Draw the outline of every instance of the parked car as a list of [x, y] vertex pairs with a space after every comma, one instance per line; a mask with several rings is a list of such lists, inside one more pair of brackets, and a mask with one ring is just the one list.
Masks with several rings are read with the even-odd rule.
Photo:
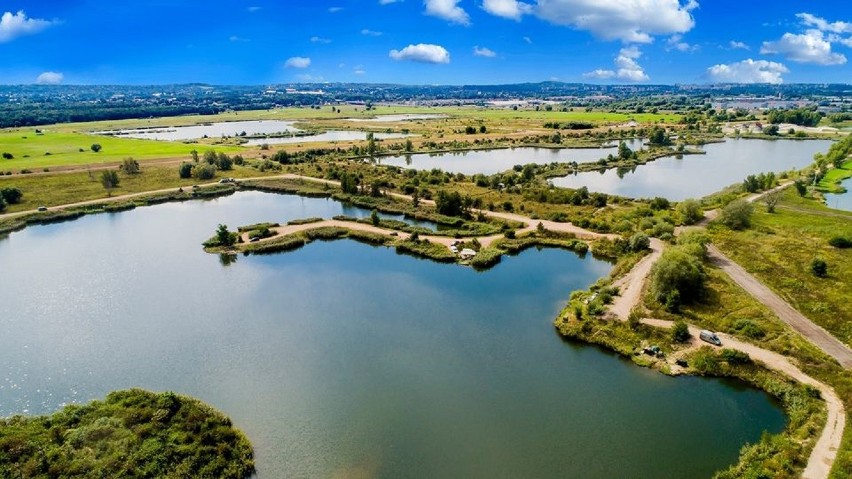
[[721, 341], [718, 336], [714, 333], [710, 331], [706, 330], [701, 330], [699, 336], [699, 338], [704, 341], [717, 346], [721, 346]]
[[45, 206], [39, 206], [37, 209], [37, 211], [41, 212], [48, 211], [48, 208]]

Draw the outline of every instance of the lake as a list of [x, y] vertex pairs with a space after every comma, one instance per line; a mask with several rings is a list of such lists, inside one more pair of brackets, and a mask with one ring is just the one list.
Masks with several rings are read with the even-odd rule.
[[615, 147], [595, 148], [548, 148], [518, 147], [520, 148], [481, 150], [425, 154], [416, 154], [376, 158], [379, 164], [422, 170], [430, 170], [435, 168], [454, 173], [462, 173], [466, 175], [481, 174], [490, 175], [512, 169], [514, 165], [521, 165], [529, 163], [540, 164], [577, 162], [582, 163], [594, 162], [609, 155], [618, 153]]
[[598, 348], [561, 341], [551, 323], [572, 290], [586, 287], [611, 270], [611, 264], [559, 249], [529, 250], [483, 273], [457, 265], [438, 264], [350, 241], [316, 242], [288, 254], [241, 257], [229, 265], [202, 251], [200, 243], [211, 236], [217, 224], [237, 225], [335, 214], [368, 215], [330, 200], [249, 192], [211, 200], [164, 204], [120, 213], [89, 216], [73, 222], [27, 228], [0, 241], [4, 284], [0, 297], [0, 414], [49, 412], [66, 403], [102, 398], [111, 390], [133, 387], [175, 391], [198, 397], [229, 415], [255, 444], [259, 477], [656, 477], [679, 478], [711, 477], [712, 472], [736, 461], [741, 445], [758, 440], [762, 431], [781, 432], [786, 420], [770, 396], [732, 381], [691, 377], [673, 378], [634, 365]]
[[[275, 144], [290, 144], [320, 142], [357, 141], [359, 140], [366, 141], [367, 132], [356, 130], [332, 130], [312, 135], [250, 139], [244, 144], [248, 146], [258, 146], [264, 144], [274, 145]], [[378, 140], [385, 139], [392, 139], [409, 137], [414, 135], [399, 133], [384, 133], [376, 132], [373, 137]]]
[[[267, 120], [253, 120], [249, 121], [220, 122], [188, 126], [170, 127], [162, 127], [104, 131], [94, 133], [132, 138], [171, 141], [190, 141], [207, 137], [211, 138], [247, 136], [272, 135], [287, 133], [297, 133], [305, 131], [294, 127], [295, 121]], [[249, 139], [244, 145], [255, 146], [263, 144], [280, 144], [337, 141], [343, 141], [366, 140], [366, 132], [355, 130], [335, 130], [312, 135]], [[373, 133], [377, 139], [400, 138], [411, 135], [389, 133]]]
[[183, 141], [199, 139], [204, 137], [217, 138], [224, 136], [237, 137], [243, 132], [250, 136], [255, 135], [266, 135], [287, 132], [294, 132], [301, 131], [293, 126], [295, 122], [291, 121], [269, 120], [254, 120], [250, 121], [221, 122], [187, 126], [171, 127], [160, 127], [137, 129], [117, 130], [94, 132], [98, 134], [111, 134], [115, 136], [144, 139], [174, 141]]
[[344, 120], [355, 122], [397, 122], [406, 121], [429, 120], [442, 119], [449, 118], [448, 115], [442, 114], [390, 114], [388, 115], [381, 115], [371, 118], [347, 118]]
[[665, 157], [637, 167], [631, 171], [608, 170], [604, 172], [588, 172], [550, 179], [555, 186], [574, 188], [585, 186], [592, 191], [633, 198], [662, 197], [675, 201], [706, 196], [732, 184], [740, 182], [749, 175], [764, 172], [779, 172], [804, 168], [813, 162], [813, 155], [818, 152], [826, 152], [832, 142], [828, 140], [809, 140], [805, 141], [783, 140], [729, 139], [722, 143], [714, 143], [703, 146], [706, 155], [686, 155], [681, 158]]
[[824, 195], [826, 204], [829, 208], [852, 211], [852, 178], [847, 178], [840, 183], [846, 190], [846, 192], [837, 194], [833, 193], [827, 193]]

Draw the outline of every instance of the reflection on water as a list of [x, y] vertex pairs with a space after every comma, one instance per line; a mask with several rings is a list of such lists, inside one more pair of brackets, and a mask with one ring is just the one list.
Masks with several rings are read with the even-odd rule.
[[254, 443], [260, 477], [331, 477], [337, 474], [369, 474], [381, 477], [705, 477], [736, 460], [741, 445], [758, 440], [762, 430], [782, 431], [785, 417], [766, 394], [728, 382], [701, 378], [669, 378], [593, 348], [559, 341], [551, 323], [573, 289], [584, 288], [611, 270], [610, 264], [557, 249], [529, 250], [483, 273], [457, 265], [442, 265], [350, 241], [316, 242], [289, 254], [224, 258], [202, 252], [201, 244], [221, 222], [230, 226], [340, 214], [369, 216], [331, 201], [251, 192], [205, 201], [166, 204], [122, 213], [90, 216], [68, 223], [26, 228], [0, 243], [4, 283], [0, 299], [0, 414], [50, 412], [65, 403], [103, 397], [111, 390], [132, 387], [176, 391], [196, 396], [228, 414]]

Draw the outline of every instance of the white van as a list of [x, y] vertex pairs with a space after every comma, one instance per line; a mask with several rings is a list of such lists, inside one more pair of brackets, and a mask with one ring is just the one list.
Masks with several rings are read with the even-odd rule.
[[704, 341], [712, 344], [717, 346], [721, 346], [721, 341], [718, 336], [714, 333], [710, 331], [706, 330], [702, 330], [699, 335], [700, 339]]

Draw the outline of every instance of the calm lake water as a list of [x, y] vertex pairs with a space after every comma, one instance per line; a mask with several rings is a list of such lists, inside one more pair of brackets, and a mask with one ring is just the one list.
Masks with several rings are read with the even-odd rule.
[[834, 194], [825, 194], [826, 205], [831, 208], [849, 211], [852, 211], [852, 178], [847, 179], [842, 181], [841, 184], [846, 189], [846, 193]]
[[509, 170], [515, 165], [521, 165], [529, 163], [542, 164], [548, 164], [554, 162], [566, 163], [575, 161], [579, 163], [594, 162], [611, 154], [616, 154], [617, 150], [613, 147], [607, 148], [562, 148], [558, 149], [544, 148], [521, 147], [508, 149], [481, 150], [430, 154], [416, 154], [388, 157], [382, 157], [377, 160], [379, 164], [396, 166], [421, 170], [430, 170], [435, 168], [454, 173], [462, 173], [466, 175], [481, 174], [489, 175]]
[[224, 136], [237, 136], [244, 132], [248, 135], [257, 135], [301, 131], [293, 126], [294, 121], [266, 120], [222, 122], [198, 125], [174, 127], [162, 127], [147, 129], [138, 129], [118, 130], [98, 133], [102, 134], [109, 133], [124, 137], [144, 139], [176, 141], [181, 141], [199, 139], [207, 136], [212, 138]]
[[829, 140], [812, 140], [804, 141], [782, 140], [729, 139], [723, 143], [715, 143], [704, 146], [705, 155], [687, 155], [680, 158], [668, 157], [637, 167], [632, 171], [620, 172], [614, 169], [603, 172], [588, 172], [550, 180], [556, 186], [574, 188], [585, 186], [591, 191], [636, 198], [661, 196], [677, 202], [687, 198], [699, 198], [720, 190], [725, 187], [743, 180], [749, 175], [764, 172], [781, 172], [793, 169], [800, 169], [813, 162], [813, 155], [818, 152], [826, 152], [831, 144]]
[[[313, 135], [285, 137], [250, 139], [244, 145], [253, 146], [265, 144], [290, 144], [320, 142], [328, 142], [347, 141], [366, 140], [367, 132], [355, 130], [333, 130]], [[382, 133], [376, 132], [373, 136], [377, 139], [386, 139], [403, 138], [414, 135], [399, 133]]]
[[359, 122], [396, 122], [405, 121], [428, 120], [441, 119], [448, 118], [448, 115], [442, 114], [391, 114], [389, 115], [379, 115], [373, 118], [347, 118], [346, 121]]
[[228, 267], [199, 247], [220, 222], [234, 226], [257, 222], [356, 213], [333, 201], [256, 193], [242, 193], [214, 200], [170, 204], [84, 218], [73, 222], [28, 228], [0, 241], [4, 286], [0, 292], [0, 414], [51, 412], [64, 403], [101, 398], [111, 390], [132, 387], [176, 391], [198, 397], [227, 413], [255, 444], [260, 477], [576, 477], [591, 478], [640, 477], [701, 478], [735, 461], [742, 444], [758, 440], [762, 430], [783, 430], [785, 417], [768, 395], [729, 381], [699, 378], [671, 378], [636, 366], [593, 347], [563, 342], [550, 324], [572, 289], [584, 288], [611, 269], [610, 264], [556, 249], [530, 250], [482, 273], [456, 265], [443, 265], [348, 241], [318, 242], [288, 254], [242, 257]]

